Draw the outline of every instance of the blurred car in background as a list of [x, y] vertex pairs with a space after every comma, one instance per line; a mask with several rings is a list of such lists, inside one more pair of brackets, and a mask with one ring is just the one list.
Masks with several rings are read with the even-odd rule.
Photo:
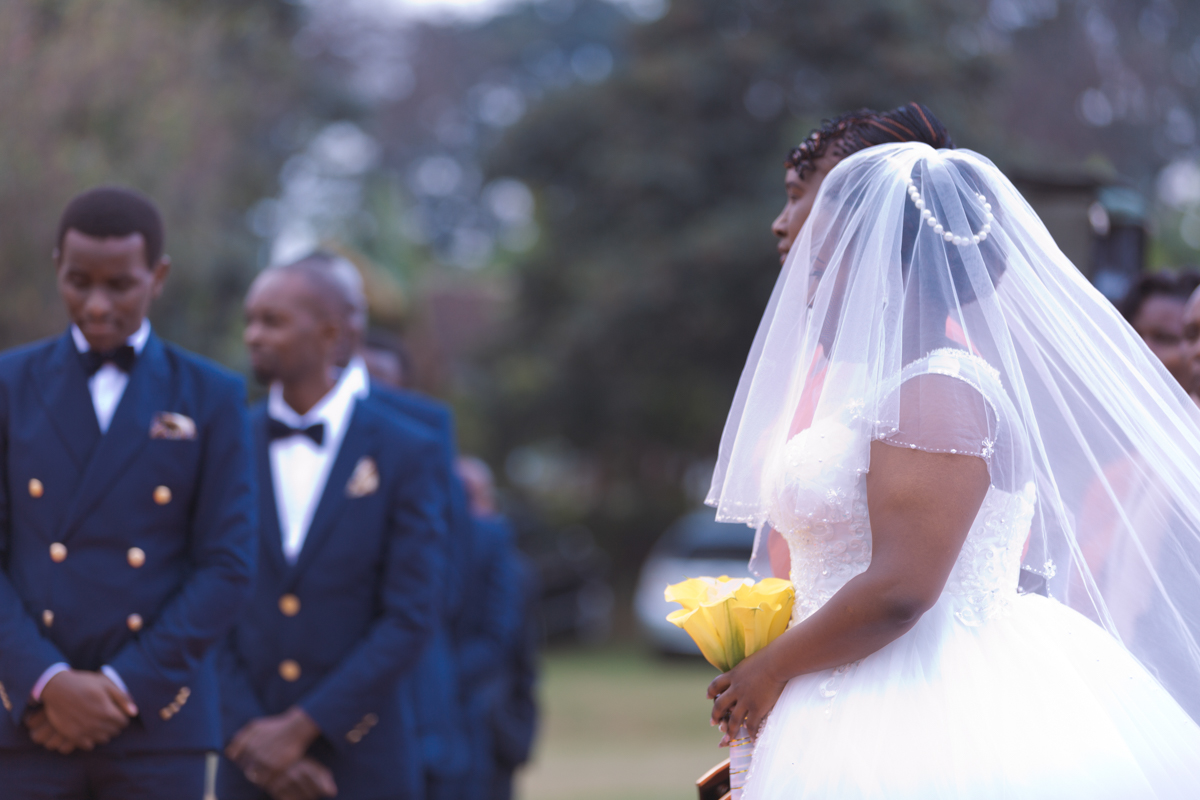
[[669, 585], [691, 577], [712, 576], [749, 577], [748, 563], [751, 555], [755, 531], [743, 524], [720, 523], [715, 520], [715, 509], [705, 508], [690, 513], [673, 523], [658, 540], [642, 566], [634, 599], [634, 609], [639, 625], [647, 638], [660, 652], [671, 654], [699, 654], [699, 650], [685, 631], [666, 621], [666, 616], [680, 605], [664, 600], [664, 590]]

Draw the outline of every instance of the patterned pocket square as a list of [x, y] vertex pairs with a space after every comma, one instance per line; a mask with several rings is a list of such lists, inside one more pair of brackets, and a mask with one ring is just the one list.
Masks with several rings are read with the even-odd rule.
[[379, 474], [375, 461], [370, 457], [364, 456], [358, 462], [346, 486], [346, 495], [351, 498], [360, 498], [374, 493], [379, 487]]
[[183, 440], [192, 440], [196, 438], [196, 425], [192, 418], [178, 413], [162, 411], [156, 414], [151, 424], [150, 433], [150, 439]]

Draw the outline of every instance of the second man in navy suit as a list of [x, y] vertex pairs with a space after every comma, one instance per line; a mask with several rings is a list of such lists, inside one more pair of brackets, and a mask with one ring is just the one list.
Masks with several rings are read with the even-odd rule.
[[338, 359], [343, 381], [364, 398], [370, 397], [386, 406], [403, 424], [416, 425], [440, 441], [442, 448], [436, 467], [448, 500], [445, 519], [448, 535], [438, 553], [438, 615], [432, 638], [409, 681], [417, 713], [421, 755], [424, 766], [426, 800], [476, 800], [469, 777], [472, 769], [468, 721], [461, 703], [461, 684], [455, 652], [457, 645], [454, 637], [457, 621], [463, 612], [464, 585], [472, 533], [471, 522], [465, 490], [453, 467], [457, 456], [452, 414], [444, 405], [421, 394], [379, 382], [370, 375], [362, 352], [367, 324], [368, 306], [360, 273], [348, 260], [332, 254], [317, 251], [301, 260], [302, 265], [323, 270], [336, 287], [344, 328], [344, 336]]
[[221, 800], [264, 797], [307, 799], [333, 795], [351, 800], [422, 797], [422, 785], [414, 708], [405, 678], [420, 658], [434, 624], [435, 562], [445, 540], [446, 493], [436, 465], [442, 463], [441, 443], [335, 377], [336, 353], [344, 335], [337, 293], [322, 270], [301, 264], [264, 271], [248, 295], [246, 341], [257, 378], [271, 384], [269, 398], [251, 413], [261, 492], [260, 574], [249, 611], [235, 629], [221, 657], [228, 755], [219, 779]]

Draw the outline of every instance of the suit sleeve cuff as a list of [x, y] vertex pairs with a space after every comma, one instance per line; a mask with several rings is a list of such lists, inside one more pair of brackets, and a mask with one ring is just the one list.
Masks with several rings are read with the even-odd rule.
[[113, 683], [128, 697], [132, 700], [133, 699], [126, 685], [118, 672], [114, 668], [106, 664], [101, 666], [101, 672]]
[[43, 672], [34, 685], [30, 693], [31, 699], [35, 702], [40, 702], [42, 692], [50, 680], [57, 675], [70, 669], [69, 665], [65, 662], [57, 662], [49, 667]]

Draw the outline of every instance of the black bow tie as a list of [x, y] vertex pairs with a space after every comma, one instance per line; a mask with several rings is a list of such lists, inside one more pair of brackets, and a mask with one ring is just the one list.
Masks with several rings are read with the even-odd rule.
[[91, 378], [105, 363], [110, 363], [128, 374], [132, 369], [137, 357], [136, 350], [130, 345], [126, 344], [108, 351], [89, 350], [80, 354], [86, 374]]
[[270, 441], [289, 438], [293, 436], [306, 436], [319, 446], [323, 446], [325, 427], [325, 423], [317, 423], [305, 428], [294, 428], [279, 420], [272, 417], [268, 419], [268, 433]]

